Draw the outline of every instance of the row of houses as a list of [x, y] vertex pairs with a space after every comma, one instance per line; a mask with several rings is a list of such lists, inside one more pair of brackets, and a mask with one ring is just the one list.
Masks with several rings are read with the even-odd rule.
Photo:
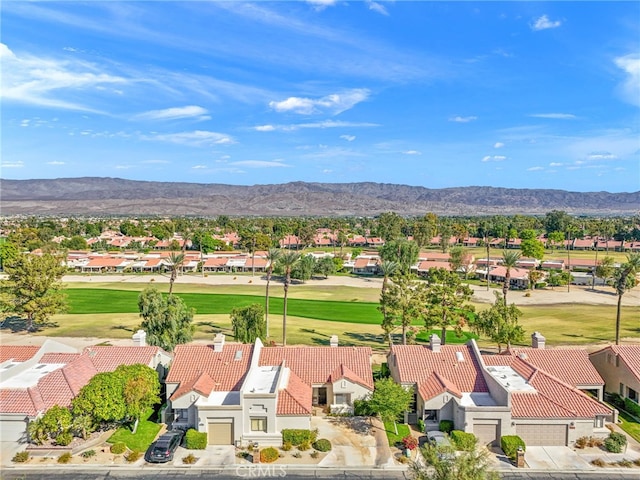
[[[27, 423], [55, 405], [67, 406], [96, 373], [114, 370], [120, 364], [142, 363], [157, 370], [166, 387], [164, 422], [175, 428], [193, 428], [207, 433], [208, 443], [235, 445], [256, 442], [262, 445], [280, 445], [284, 428], [310, 428], [311, 418], [319, 408], [341, 413], [351, 412], [355, 400], [367, 398], [373, 391], [372, 352], [368, 347], [339, 346], [337, 336], [332, 337], [329, 346], [265, 347], [259, 339], [253, 345], [227, 342], [223, 334], [217, 334], [212, 344], [192, 343], [178, 346], [173, 355], [146, 345], [144, 331], [135, 333], [133, 346], [94, 346], [79, 351], [49, 339], [42, 347], [0, 345], [0, 428], [3, 442], [25, 442]], [[615, 421], [617, 413], [602, 402], [604, 392], [615, 392], [637, 403], [640, 390], [640, 345], [609, 346], [590, 354], [581, 349], [545, 348], [545, 337], [535, 332], [529, 348], [512, 348], [499, 355], [482, 354], [474, 340], [465, 345], [441, 345], [438, 335], [432, 335], [429, 345], [393, 345], [386, 360], [392, 377], [397, 383], [414, 390], [414, 398], [405, 419], [414, 424], [421, 418], [429, 428], [436, 428], [440, 420], [453, 420], [454, 428], [475, 434], [483, 444], [496, 444], [503, 435], [518, 434], [529, 445], [570, 445], [581, 436], [606, 436], [605, 422]]]

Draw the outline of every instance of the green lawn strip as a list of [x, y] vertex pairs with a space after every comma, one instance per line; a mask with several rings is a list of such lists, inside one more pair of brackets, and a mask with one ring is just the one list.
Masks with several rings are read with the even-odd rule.
[[149, 413], [144, 420], [140, 420], [136, 433], [133, 434], [129, 426], [121, 426], [106, 442], [113, 444], [120, 442], [125, 443], [130, 450], [134, 451], [145, 452], [154, 440], [160, 429], [161, 425], [148, 420], [153, 410], [149, 410]]
[[384, 422], [385, 430], [387, 435], [388, 441], [390, 446], [394, 446], [398, 443], [402, 442], [402, 439], [410, 434], [410, 429], [408, 425], [400, 423], [396, 423], [398, 433], [396, 435], [393, 422]]
[[620, 422], [619, 427], [637, 441], [640, 442], [640, 423], [636, 422], [633, 418], [624, 411], [620, 411], [618, 417]]
[[[446, 333], [446, 344], [463, 344], [468, 342], [472, 338], [477, 340], [478, 336], [470, 332], [465, 331], [461, 332], [461, 336], [458, 336], [456, 332], [453, 330], [448, 329]], [[441, 329], [432, 329], [434, 330], [424, 331], [416, 335], [416, 339], [422, 342], [429, 343], [429, 338], [433, 333], [441, 337]]]

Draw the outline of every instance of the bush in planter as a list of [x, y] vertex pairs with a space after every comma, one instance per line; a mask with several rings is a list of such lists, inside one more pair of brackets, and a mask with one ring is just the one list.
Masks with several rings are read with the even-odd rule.
[[417, 423], [417, 427], [420, 432], [423, 433], [425, 432], [425, 425], [424, 420], [420, 419], [418, 419]]
[[183, 465], [184, 464], [191, 465], [196, 463], [198, 459], [192, 454], [190, 454], [182, 458]]
[[443, 420], [439, 422], [439, 430], [446, 433], [450, 433], [454, 428], [454, 422], [450, 420]]
[[324, 439], [319, 439], [315, 442], [312, 445], [314, 449], [320, 452], [327, 452], [331, 450], [332, 448], [331, 442], [327, 439], [322, 438]]
[[620, 433], [616, 432], [611, 432], [609, 436], [605, 439], [604, 444], [605, 449], [609, 452], [614, 453], [622, 453], [627, 443], [626, 436]]
[[270, 447], [269, 447], [260, 451], [260, 462], [263, 463], [269, 463], [273, 462], [279, 458], [279, 454], [276, 448]]
[[28, 461], [30, 455], [29, 452], [25, 450], [17, 453], [13, 456], [12, 461], [12, 462], [17, 463], [24, 463]]
[[113, 444], [110, 448], [111, 453], [116, 454], [120, 454], [124, 453], [127, 449], [126, 444], [123, 442], [118, 442]]
[[293, 447], [290, 441], [284, 441], [282, 447], [280, 448], [284, 451], [290, 451]]
[[66, 464], [70, 462], [72, 458], [72, 454], [69, 452], [65, 452], [58, 457], [57, 462], [62, 464]]
[[283, 442], [290, 442], [294, 446], [298, 446], [304, 442], [308, 442], [310, 444], [317, 440], [317, 430], [293, 429], [283, 429], [282, 432]]
[[478, 441], [477, 437], [473, 433], [469, 433], [458, 430], [454, 430], [450, 433], [450, 437], [453, 443], [457, 450], [468, 451], [473, 451], [475, 448]]
[[519, 447], [521, 447], [523, 451], [527, 449], [524, 441], [519, 436], [515, 435], [507, 435], [501, 437], [501, 447], [504, 453], [513, 461], [515, 461], [517, 452]]
[[186, 432], [185, 439], [185, 448], [190, 449], [196, 449], [201, 450], [206, 449], [207, 443], [207, 432], [199, 432], [194, 429], [190, 429]]
[[69, 445], [72, 441], [73, 439], [73, 435], [68, 431], [61, 433], [56, 437], [55, 441], [57, 445], [61, 446], [65, 446]]

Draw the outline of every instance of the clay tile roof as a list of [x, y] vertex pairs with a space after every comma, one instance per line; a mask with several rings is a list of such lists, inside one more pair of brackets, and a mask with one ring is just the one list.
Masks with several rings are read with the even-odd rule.
[[[400, 383], [406, 384], [413, 383], [419, 385], [428, 380], [433, 373], [438, 373], [441, 379], [445, 379], [450, 382], [461, 392], [487, 392], [488, 389], [481, 372], [481, 368], [470, 346], [466, 345], [442, 345], [440, 352], [433, 352], [429, 346], [409, 345], [393, 345], [391, 351], [397, 362]], [[456, 352], [461, 352], [464, 361], [458, 362]]]
[[39, 346], [3, 345], [0, 345], [0, 364], [8, 360], [13, 360], [16, 362], [22, 362], [26, 361], [30, 359], [37, 353], [40, 348]]
[[432, 268], [437, 269], [443, 269], [451, 272], [451, 266], [449, 262], [437, 261], [427, 260], [419, 262], [418, 267], [418, 271], [427, 271]]
[[2, 389], [0, 392], [0, 412], [5, 413], [18, 413], [32, 416], [36, 415], [38, 411], [35, 406], [33, 401], [27, 389]]
[[371, 368], [371, 348], [367, 347], [268, 347], [262, 349], [259, 361], [259, 366], [272, 365], [280, 365], [284, 359], [287, 366], [306, 383], [310, 385], [317, 384], [323, 384], [329, 382], [333, 372], [342, 365], [350, 370], [355, 376], [361, 380], [363, 386], [373, 390], [373, 376]]
[[365, 380], [360, 377], [350, 369], [342, 364], [333, 372], [332, 372], [328, 380], [333, 383], [343, 378], [359, 384], [363, 386], [368, 387], [369, 385], [366, 380]]
[[[212, 345], [187, 344], [175, 346], [174, 358], [165, 383], [176, 383], [181, 384], [171, 398], [176, 398], [186, 392], [185, 388], [191, 388], [202, 374], [206, 373], [213, 381], [215, 390], [220, 391], [235, 391], [239, 390], [248, 370], [253, 347], [253, 345], [230, 343], [225, 343], [221, 352], [215, 352]], [[242, 352], [241, 358], [236, 360], [236, 354], [238, 350]]]
[[426, 380], [418, 385], [418, 392], [423, 399], [427, 400], [446, 392], [461, 398], [462, 394], [455, 385], [435, 372]]
[[155, 355], [160, 352], [160, 348], [155, 346], [92, 346], [84, 349], [83, 355], [88, 355], [98, 372], [112, 371], [121, 365], [130, 365], [137, 364], [150, 365]]
[[252, 259], [252, 257], [250, 257], [247, 261], [245, 265], [245, 267], [249, 268], [254, 267], [260, 268], [262, 267], [266, 267], [268, 262], [266, 258], [260, 257], [256, 257]]
[[513, 348], [506, 353], [521, 357], [533, 366], [542, 370], [552, 375], [573, 386], [584, 385], [603, 385], [605, 383], [589, 359], [587, 351], [580, 349], [547, 349], [525, 348]]
[[126, 260], [122, 258], [105, 257], [100, 258], [94, 258], [89, 261], [84, 267], [115, 267], [121, 265]]
[[227, 264], [228, 258], [226, 257], [211, 257], [206, 259], [204, 266], [210, 267], [211, 266], [223, 266]]
[[39, 361], [39, 363], [43, 363], [47, 364], [52, 363], [61, 363], [66, 364], [72, 362], [82, 355], [78, 353], [57, 353], [51, 352], [43, 355]]
[[604, 350], [611, 349], [613, 353], [617, 354], [620, 358], [627, 366], [629, 368], [636, 378], [640, 380], [640, 343], [635, 345], [612, 345], [592, 354], [598, 353]]
[[307, 415], [311, 413], [312, 409], [312, 387], [304, 382], [293, 372], [289, 370], [289, 377], [286, 387], [278, 391], [277, 406], [277, 415]]
[[354, 268], [364, 268], [368, 266], [369, 264], [370, 259], [368, 258], [356, 258], [356, 259], [354, 263]]

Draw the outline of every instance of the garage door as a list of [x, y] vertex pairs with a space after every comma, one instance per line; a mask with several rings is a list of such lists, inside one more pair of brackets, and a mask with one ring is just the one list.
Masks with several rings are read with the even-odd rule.
[[516, 425], [516, 434], [522, 438], [527, 446], [567, 446], [567, 425], [561, 425], [527, 424]]
[[498, 428], [499, 424], [497, 421], [490, 423], [474, 423], [473, 432], [479, 440], [480, 445], [498, 445]]
[[26, 429], [27, 425], [25, 421], [7, 420], [2, 420], [0, 423], [0, 440], [3, 442], [24, 442], [26, 439]]
[[227, 422], [217, 423], [208, 423], [208, 444], [213, 445], [229, 445], [233, 444], [233, 424], [232, 420]]

